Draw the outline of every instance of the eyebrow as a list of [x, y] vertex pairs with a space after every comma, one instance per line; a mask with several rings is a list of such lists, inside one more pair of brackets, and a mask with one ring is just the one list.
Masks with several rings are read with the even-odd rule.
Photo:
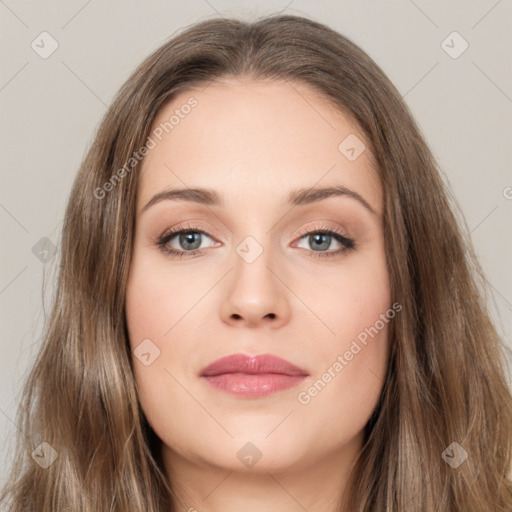
[[[316, 188], [304, 188], [289, 192], [287, 203], [292, 206], [299, 206], [306, 205], [321, 201], [331, 197], [343, 196], [351, 198], [357, 201], [373, 214], [377, 214], [370, 204], [358, 193], [341, 185], [335, 186]], [[168, 189], [154, 195], [150, 200], [143, 208], [141, 213], [145, 211], [153, 205], [165, 200], [180, 200], [192, 202], [209, 206], [224, 206], [225, 203], [221, 196], [214, 189], [200, 188], [182, 188], [180, 189]]]

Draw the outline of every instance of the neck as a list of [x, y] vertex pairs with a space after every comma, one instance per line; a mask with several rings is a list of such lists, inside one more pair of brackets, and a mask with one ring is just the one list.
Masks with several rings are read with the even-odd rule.
[[259, 512], [263, 510], [270, 512], [340, 512], [345, 509], [339, 508], [347, 493], [349, 476], [362, 445], [362, 433], [337, 451], [318, 458], [309, 457], [308, 461], [300, 460], [288, 467], [266, 467], [262, 464], [256, 463], [252, 468], [241, 471], [215, 465], [201, 458], [186, 458], [164, 445], [162, 451], [165, 468], [174, 493], [177, 512], [240, 512]]

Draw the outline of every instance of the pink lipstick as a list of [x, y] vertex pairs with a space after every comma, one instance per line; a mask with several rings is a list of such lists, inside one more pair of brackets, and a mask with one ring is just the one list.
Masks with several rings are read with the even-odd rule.
[[241, 397], [255, 398], [267, 395], [296, 386], [308, 376], [308, 372], [279, 357], [268, 354], [257, 355], [252, 357], [244, 354], [234, 354], [217, 360], [201, 370], [200, 377], [205, 379], [213, 388]]

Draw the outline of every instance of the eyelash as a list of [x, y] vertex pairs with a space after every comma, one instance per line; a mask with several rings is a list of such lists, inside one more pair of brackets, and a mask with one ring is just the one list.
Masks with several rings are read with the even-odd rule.
[[[315, 251], [311, 251], [310, 257], [332, 257], [339, 256], [355, 249], [356, 245], [355, 241], [336, 228], [330, 228], [326, 226], [320, 226], [313, 230], [302, 230], [299, 234], [299, 239], [303, 239], [305, 235], [322, 234], [331, 236], [345, 247], [332, 252]], [[190, 251], [180, 251], [167, 247], [167, 244], [177, 235], [185, 233], [199, 233], [207, 236], [211, 238], [206, 232], [197, 226], [191, 225], [188, 225], [168, 230], [158, 237], [155, 243], [165, 254], [178, 258], [195, 256], [200, 254], [203, 250], [197, 249]]]

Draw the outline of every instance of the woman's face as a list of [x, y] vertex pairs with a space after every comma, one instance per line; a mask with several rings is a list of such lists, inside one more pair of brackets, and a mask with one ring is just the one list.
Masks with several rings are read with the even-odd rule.
[[[305, 467], [327, 457], [337, 463], [359, 451], [364, 428], [380, 397], [387, 366], [389, 323], [396, 310], [392, 308], [382, 229], [382, 190], [361, 130], [317, 93], [304, 84], [254, 81], [247, 78], [215, 82], [204, 88], [181, 93], [162, 109], [155, 121], [140, 177], [134, 247], [126, 298], [126, 312], [136, 378], [142, 405], [147, 419], [163, 443], [165, 461], [183, 460], [235, 470], [273, 470]], [[234, 354], [249, 356], [274, 355], [290, 364], [273, 366], [271, 360], [246, 361], [246, 366], [224, 366], [204, 377], [203, 370], [213, 362]], [[189, 231], [168, 236], [170, 229]]]

